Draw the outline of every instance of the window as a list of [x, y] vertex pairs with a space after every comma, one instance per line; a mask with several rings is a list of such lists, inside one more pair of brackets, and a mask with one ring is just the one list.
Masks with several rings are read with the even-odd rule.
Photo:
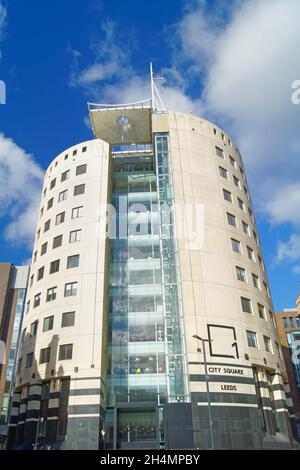
[[39, 293], [35, 295], [34, 299], [34, 303], [33, 308], [35, 308], [39, 306], [41, 301], [41, 293]]
[[29, 300], [26, 305], [26, 312], [28, 315], [30, 308], [30, 300]]
[[47, 210], [48, 210], [53, 207], [54, 199], [55, 198], [52, 198], [48, 201], [47, 206]]
[[61, 345], [59, 349], [59, 356], [58, 360], [68, 360], [72, 359], [73, 348], [73, 344], [67, 344], [65, 345]]
[[222, 167], [219, 167], [220, 176], [221, 176], [226, 179], [228, 179], [228, 171]]
[[62, 320], [61, 327], [69, 327], [74, 326], [75, 322], [75, 312], [67, 312], [62, 314]]
[[56, 178], [52, 180], [50, 184], [50, 190], [54, 188], [56, 184]]
[[252, 278], [254, 287], [258, 289], [260, 289], [259, 280], [258, 276], [252, 273]]
[[229, 202], [232, 202], [232, 194], [228, 191], [224, 189], [223, 190], [223, 195], [225, 200]]
[[43, 332], [46, 332], [52, 330], [54, 325], [54, 316], [51, 316], [44, 319], [43, 328]]
[[45, 188], [43, 192], [43, 197], [45, 198], [47, 192], [47, 188]]
[[33, 256], [33, 262], [36, 262], [37, 258], [37, 252], [36, 250]]
[[280, 360], [281, 359], [282, 361], [282, 357], [281, 346], [280, 348], [279, 343], [275, 342], [276, 346], [277, 353]]
[[233, 214], [227, 213], [227, 216], [228, 224], [236, 227], [237, 225], [236, 221], [236, 217]]
[[59, 259], [54, 261], [50, 263], [50, 269], [49, 273], [51, 274], [55, 273], [59, 271], [60, 264], [60, 260]]
[[245, 269], [238, 267], [236, 267], [236, 271], [237, 277], [238, 280], [243, 282], [247, 282], [246, 276], [246, 272]]
[[56, 225], [58, 225], [64, 222], [65, 218], [65, 212], [63, 212], [59, 214], [56, 217]]
[[249, 194], [247, 189], [244, 185], [243, 187], [244, 193], [245, 193], [248, 199], [249, 199]]
[[248, 346], [254, 348], [258, 349], [257, 337], [256, 333], [251, 331], [246, 331], [247, 337]]
[[56, 237], [53, 240], [53, 249], [54, 249], [61, 246], [62, 244], [63, 235], [60, 235]]
[[82, 185], [75, 186], [74, 191], [74, 196], [78, 196], [79, 195], [84, 194], [85, 190], [85, 184], [80, 184]]
[[236, 187], [240, 188], [240, 183], [239, 179], [235, 176], [233, 176], [234, 183]]
[[269, 337], [265, 336], [263, 336], [264, 343], [265, 349], [268, 352], [272, 353], [272, 349], [271, 340]]
[[65, 284], [65, 291], [64, 296], [67, 297], [72, 296], [76, 296], [77, 294], [78, 282], [72, 282], [74, 283], [69, 283]]
[[33, 274], [30, 278], [30, 287], [32, 287], [34, 280], [34, 276]]
[[260, 265], [262, 269], [263, 271], [264, 269], [264, 264], [261, 257], [258, 255], [258, 260]]
[[259, 304], [258, 305], [258, 309], [259, 317], [265, 320], [265, 307], [263, 305]]
[[83, 206], [79, 207], [77, 207], [72, 209], [72, 219], [74, 219], [81, 218], [83, 215]]
[[252, 311], [251, 300], [247, 298], [243, 297], [241, 297], [241, 301], [242, 307], [243, 312], [247, 313], [252, 314]]
[[289, 317], [289, 324], [291, 328], [294, 328], [295, 326], [294, 321], [294, 317]]
[[231, 156], [229, 156], [230, 162], [233, 167], [236, 168], [236, 163], [235, 159]]
[[41, 280], [42, 278], [43, 280], [44, 274], [44, 267], [42, 267], [38, 270], [37, 277], [37, 281]]
[[46, 300], [47, 302], [52, 301], [56, 299], [57, 291], [57, 287], [54, 287], [49, 289], [48, 288]]
[[42, 364], [48, 363], [50, 362], [51, 348], [44, 348], [46, 349], [41, 349], [40, 354], [40, 359], [39, 363]]
[[240, 209], [243, 211], [244, 211], [244, 205], [243, 201], [239, 198], [236, 200], [238, 200], [238, 204]]
[[37, 233], [37, 240], [39, 240], [41, 233], [41, 229], [39, 229]]
[[247, 247], [248, 258], [253, 261], [255, 261], [254, 253], [253, 249], [248, 246]]
[[38, 321], [35, 321], [35, 322], [31, 324], [30, 329], [30, 337], [32, 337], [36, 336], [38, 327]]
[[44, 228], [44, 232], [46, 232], [50, 229], [50, 225], [51, 221], [49, 220], [45, 223]]
[[81, 241], [81, 234], [82, 230], [78, 230], [70, 232], [69, 241], [69, 243], [75, 243]]
[[215, 147], [216, 151], [216, 155], [222, 158], [224, 158], [224, 154], [223, 150], [218, 147]]
[[300, 318], [296, 317], [296, 324], [297, 328], [300, 328]]
[[264, 288], [265, 291], [268, 297], [270, 297], [270, 294], [268, 286], [266, 282], [263, 282]]
[[232, 239], [231, 238], [232, 247], [233, 251], [237, 253], [241, 253], [241, 244], [238, 240]]
[[43, 244], [41, 248], [41, 256], [45, 254], [46, 254], [47, 250], [47, 242]]
[[70, 170], [66, 170], [68, 171], [63, 172], [61, 176], [61, 182], [63, 182], [69, 179], [70, 175]]
[[[270, 321], [274, 328], [276, 328], [276, 323], [273, 312], [269, 311], [269, 313]], [[297, 320], [299, 320], [298, 318]]]
[[71, 255], [73, 256], [69, 256], [67, 260], [67, 269], [75, 268], [79, 266], [79, 255]]
[[67, 153], [64, 157], [64, 160], [67, 160], [68, 159], [68, 155]]
[[258, 239], [257, 235], [255, 231], [253, 231], [253, 236], [257, 244], [258, 244]]
[[59, 203], [65, 201], [67, 198], [67, 190], [63, 191], [59, 193], [58, 201]]
[[85, 164], [83, 165], [81, 165], [76, 168], [76, 174], [77, 176], [83, 174], [85, 174], [87, 171], [87, 165]]
[[76, 156], [77, 154], [77, 149], [73, 151], [73, 156]]
[[26, 368], [31, 368], [33, 364], [34, 354], [32, 351], [31, 353], [27, 354], [26, 363]]
[[243, 230], [245, 234], [249, 235], [249, 228], [248, 224], [243, 221], [242, 222]]
[[283, 317], [284, 328], [288, 328], [288, 322], [287, 317]]
[[82, 148], [82, 153], [85, 153], [87, 151], [87, 147], [86, 146]]

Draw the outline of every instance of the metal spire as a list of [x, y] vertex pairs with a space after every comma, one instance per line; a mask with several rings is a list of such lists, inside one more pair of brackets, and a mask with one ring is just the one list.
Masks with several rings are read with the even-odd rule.
[[151, 88], [151, 97], [152, 107], [154, 111], [159, 111], [163, 112], [167, 110], [166, 109], [163, 101], [161, 95], [161, 91], [157, 85], [156, 86], [156, 81], [159, 80], [164, 80], [164, 78], [160, 76], [155, 76], [153, 72], [153, 66], [151, 61], [150, 63], [150, 68]]

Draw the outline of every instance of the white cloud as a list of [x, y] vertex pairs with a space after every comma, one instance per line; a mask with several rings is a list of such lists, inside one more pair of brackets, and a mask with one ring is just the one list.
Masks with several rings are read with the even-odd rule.
[[286, 261], [292, 262], [297, 261], [300, 257], [300, 237], [295, 234], [292, 234], [288, 241], [284, 242], [280, 241], [278, 244], [277, 249], [276, 262], [280, 263]]
[[33, 159], [33, 157], [27, 153], [10, 139], [0, 133], [0, 218], [4, 219], [4, 223], [8, 220], [4, 233], [5, 238], [10, 242], [19, 245], [26, 244], [29, 246], [32, 242], [36, 224], [37, 213], [39, 204], [41, 187], [43, 176], [43, 171]]

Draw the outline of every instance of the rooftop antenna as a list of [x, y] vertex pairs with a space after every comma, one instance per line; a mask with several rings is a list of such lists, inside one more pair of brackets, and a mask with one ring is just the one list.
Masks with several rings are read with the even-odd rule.
[[151, 97], [152, 107], [153, 111], [158, 111], [165, 112], [166, 110], [164, 103], [161, 96], [161, 91], [157, 85], [156, 86], [156, 81], [160, 80], [164, 80], [164, 78], [160, 76], [155, 76], [153, 72], [153, 66], [151, 61], [150, 63], [150, 67], [151, 87]]

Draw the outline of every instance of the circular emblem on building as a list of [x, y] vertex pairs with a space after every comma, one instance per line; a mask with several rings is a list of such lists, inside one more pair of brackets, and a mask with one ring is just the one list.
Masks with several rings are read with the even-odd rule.
[[129, 118], [127, 117], [128, 116], [122, 115], [118, 117], [116, 121], [119, 126], [124, 127], [128, 126], [129, 122]]

